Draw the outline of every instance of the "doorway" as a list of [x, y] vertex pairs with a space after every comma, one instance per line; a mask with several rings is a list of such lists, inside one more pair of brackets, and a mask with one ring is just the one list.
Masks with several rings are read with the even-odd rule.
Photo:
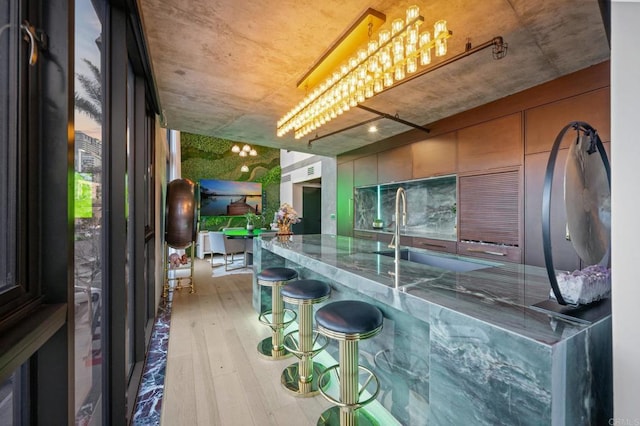
[[302, 214], [303, 220], [302, 222], [304, 234], [321, 234], [321, 214], [322, 210], [321, 199], [321, 188], [317, 187], [303, 186], [303, 208]]

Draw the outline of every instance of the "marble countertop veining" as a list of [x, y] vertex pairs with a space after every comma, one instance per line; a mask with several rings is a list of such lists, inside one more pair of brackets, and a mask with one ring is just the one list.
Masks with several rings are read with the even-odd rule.
[[341, 236], [318, 235], [295, 235], [283, 242], [276, 238], [261, 240], [263, 248], [304, 267], [331, 278], [335, 281], [376, 299], [394, 308], [408, 313], [421, 320], [429, 322], [429, 309], [432, 304], [463, 314], [544, 345], [553, 345], [582, 331], [590, 326], [552, 317], [530, 308], [532, 304], [548, 299], [550, 286], [545, 268], [506, 262], [501, 263], [414, 248], [410, 250], [431, 254], [439, 257], [480, 263], [485, 268], [468, 272], [456, 272], [402, 260], [400, 264], [400, 289], [394, 289], [394, 280], [390, 272], [394, 270], [394, 258], [374, 253], [390, 250], [385, 243]]

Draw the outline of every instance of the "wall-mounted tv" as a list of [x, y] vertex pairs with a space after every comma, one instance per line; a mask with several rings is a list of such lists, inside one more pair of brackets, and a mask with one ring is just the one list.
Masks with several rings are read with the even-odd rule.
[[200, 179], [200, 216], [230, 216], [243, 215], [249, 211], [258, 215], [262, 214], [262, 184], [255, 182], [232, 181], [209, 179]]

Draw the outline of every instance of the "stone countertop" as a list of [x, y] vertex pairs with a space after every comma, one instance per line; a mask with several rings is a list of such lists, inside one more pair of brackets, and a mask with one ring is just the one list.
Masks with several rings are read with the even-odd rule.
[[536, 311], [530, 305], [548, 299], [550, 286], [545, 268], [506, 262], [502, 263], [441, 253], [415, 248], [410, 249], [444, 258], [463, 260], [480, 264], [483, 269], [466, 272], [456, 272], [402, 260], [400, 262], [400, 289], [394, 289], [394, 280], [390, 272], [394, 270], [394, 258], [377, 254], [376, 251], [391, 251], [385, 243], [334, 235], [295, 235], [284, 241], [266, 238], [260, 242], [263, 248], [293, 262], [316, 272], [426, 322], [429, 322], [429, 309], [434, 304], [476, 319], [547, 346], [551, 346], [585, 330], [589, 325], [568, 321]]

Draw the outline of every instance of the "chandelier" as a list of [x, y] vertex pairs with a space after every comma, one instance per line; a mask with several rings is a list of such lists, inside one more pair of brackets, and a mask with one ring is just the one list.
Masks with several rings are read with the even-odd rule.
[[257, 151], [247, 144], [245, 144], [241, 149], [239, 145], [234, 145], [231, 149], [232, 153], [237, 153], [240, 157], [253, 156], [257, 156]]
[[[443, 20], [435, 21], [433, 38], [428, 30], [420, 32], [420, 28], [424, 21], [417, 6], [412, 6], [407, 9], [405, 19], [399, 18], [392, 21], [391, 29], [381, 29], [375, 38], [372, 33], [372, 24], [368, 23], [368, 42], [366, 48], [361, 48], [338, 66], [299, 103], [277, 122], [277, 136], [281, 137], [293, 130], [296, 139], [303, 137], [346, 111], [403, 80], [409, 75], [416, 73], [420, 67], [430, 64], [432, 59], [432, 52], [438, 57], [447, 54], [447, 40], [452, 34], [447, 28], [447, 23]], [[321, 60], [314, 68], [322, 65]]]

